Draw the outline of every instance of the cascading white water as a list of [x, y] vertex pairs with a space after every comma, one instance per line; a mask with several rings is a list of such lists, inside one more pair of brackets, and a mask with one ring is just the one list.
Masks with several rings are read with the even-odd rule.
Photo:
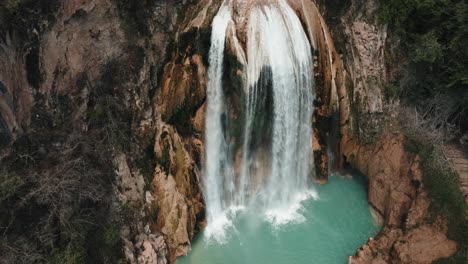
[[[223, 226], [225, 221], [220, 219], [227, 205], [226, 196], [225, 192], [233, 193], [234, 189], [234, 184], [232, 170], [229, 162], [226, 142], [221, 122], [221, 118], [224, 111], [224, 98], [222, 86], [223, 60], [226, 32], [227, 27], [231, 19], [231, 9], [229, 5], [223, 4], [213, 21], [212, 28], [211, 46], [209, 54], [209, 67], [207, 89], [207, 103], [205, 129], [206, 129], [206, 152], [204, 194], [207, 206], [207, 212], [208, 220], [211, 224], [216, 219], [223, 222], [218, 225]], [[218, 233], [217, 229], [212, 231]]]
[[[276, 224], [282, 224], [300, 216], [298, 210], [301, 201], [310, 189], [309, 174], [313, 172], [312, 141], [313, 81], [313, 68], [311, 47], [300, 21], [295, 13], [284, 0], [270, 0], [256, 6], [255, 2], [250, 10], [246, 42], [245, 86], [242, 90], [246, 92], [244, 114], [244, 132], [242, 144], [242, 161], [240, 175], [235, 175], [233, 166], [234, 162], [229, 147], [226, 128], [223, 124], [222, 117], [228, 115], [225, 105], [222, 80], [225, 42], [228, 25], [234, 23], [231, 18], [233, 10], [231, 1], [224, 2], [213, 21], [208, 76], [206, 123], [206, 154], [204, 186], [208, 225], [205, 232], [207, 236], [222, 236], [224, 227], [228, 222], [227, 212], [233, 207], [237, 208], [253, 204], [262, 209], [268, 218]], [[254, 124], [259, 114], [268, 111], [260, 102], [265, 102], [268, 95], [272, 98], [271, 113], [262, 116], [271, 116], [270, 125], [262, 128]], [[268, 134], [267, 131], [258, 131], [258, 129], [271, 129], [269, 143], [260, 150], [260, 144], [253, 144], [258, 138], [253, 134]], [[253, 189], [252, 182], [256, 178], [261, 177], [261, 184]], [[259, 168], [263, 171], [265, 175], [259, 175]]]

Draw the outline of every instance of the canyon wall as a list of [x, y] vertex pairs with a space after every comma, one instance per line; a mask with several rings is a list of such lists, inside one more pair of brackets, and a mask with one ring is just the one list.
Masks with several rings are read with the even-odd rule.
[[23, 139], [35, 138], [39, 145], [30, 145], [30, 157], [39, 163], [38, 150], [44, 161], [50, 160], [52, 150], [68, 144], [72, 137], [89, 141], [110, 167], [104, 168], [113, 180], [107, 189], [111, 191], [111, 221], [120, 223], [125, 258], [132, 263], [172, 263], [176, 257], [187, 253], [190, 241], [200, 228], [199, 224], [204, 218], [204, 205], [199, 183], [202, 155], [203, 115], [190, 121], [191, 113], [200, 112], [205, 99], [206, 66], [210, 19], [217, 6], [201, 1], [144, 1], [136, 3], [126, 1], [96, 0], [75, 0], [18, 4], [7, 2], [3, 8], [13, 17], [35, 14], [30, 21], [20, 17], [18, 21], [26, 21], [24, 25], [6, 24], [0, 35], [0, 156], [6, 164], [14, 164], [22, 147], [28, 147]]
[[[102, 150], [96, 143], [94, 151], [105, 153], [115, 171], [112, 189], [117, 203], [115, 217], [126, 214], [121, 233], [125, 258], [132, 263], [167, 263], [188, 252], [191, 240], [204, 225], [205, 211], [200, 182], [204, 150], [204, 117], [211, 22], [221, 3], [216, 0], [184, 1], [146, 1], [136, 4], [115, 0], [72, 0], [41, 6], [42, 15], [26, 32], [13, 28], [0, 32], [0, 158], [7, 160], [13, 156], [25, 155], [18, 152], [23, 138], [34, 137], [41, 143], [30, 154], [37, 160], [36, 153], [46, 153], [70, 142], [71, 138], [96, 138], [111, 142]], [[429, 263], [438, 258], [450, 256], [456, 249], [456, 244], [446, 238], [443, 218], [433, 222], [428, 210], [430, 202], [422, 180], [419, 157], [407, 154], [404, 148], [405, 139], [395, 118], [397, 103], [385, 97], [383, 85], [393, 77], [393, 66], [386, 63], [384, 51], [395, 48], [395, 41], [389, 41], [387, 27], [377, 22], [378, 0], [349, 1], [335, 13], [336, 2], [319, 3], [318, 7], [311, 1], [288, 0], [305, 26], [315, 53], [316, 95], [314, 121], [314, 150], [317, 178], [325, 183], [330, 169], [340, 169], [349, 165], [367, 175], [369, 180], [369, 203], [382, 218], [384, 229], [348, 260], [352, 263]], [[230, 48], [232, 56], [226, 59], [230, 77], [235, 87], [239, 59], [231, 41]], [[234, 93], [229, 104], [241, 104]], [[51, 133], [58, 136], [52, 138], [44, 136]], [[239, 35], [243, 46], [246, 39]]]
[[379, 234], [358, 250], [357, 254], [349, 259], [349, 263], [431, 263], [437, 259], [451, 256], [457, 249], [456, 243], [446, 238], [446, 222], [439, 216], [435, 216], [429, 209], [431, 201], [423, 182], [421, 162], [419, 156], [407, 152], [405, 148], [406, 138], [397, 118], [399, 104], [385, 94], [385, 85], [393, 80], [398, 65], [392, 64], [389, 58], [396, 58], [400, 55], [398, 49], [398, 39], [389, 36], [387, 26], [379, 23], [378, 19], [379, 1], [366, 0], [368, 1], [348, 1], [341, 10], [330, 10], [325, 2], [321, 5], [328, 20], [331, 25], [334, 39], [338, 40], [339, 48], [342, 53], [344, 75], [345, 79], [339, 97], [348, 99], [340, 103], [340, 152], [342, 165], [360, 170], [369, 179], [368, 198], [370, 204], [382, 220], [383, 228]]

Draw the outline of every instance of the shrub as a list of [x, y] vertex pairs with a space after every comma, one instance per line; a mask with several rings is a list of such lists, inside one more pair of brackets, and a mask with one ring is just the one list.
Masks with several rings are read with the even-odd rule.
[[403, 50], [408, 58], [407, 62], [400, 65], [403, 77], [400, 81], [401, 90], [400, 97], [405, 103], [424, 107], [428, 100], [432, 100], [439, 96], [445, 97], [441, 104], [457, 104], [450, 113], [453, 117], [451, 122], [462, 127], [468, 127], [467, 121], [468, 83], [468, 50], [465, 45], [468, 38], [468, 2], [457, 0], [384, 0], [380, 9], [379, 18], [380, 22], [389, 24], [390, 32], [400, 38]]
[[84, 255], [83, 248], [81, 247], [74, 247], [70, 245], [65, 248], [66, 249], [58, 250], [56, 251], [49, 260], [48, 263], [51, 264], [84, 264]]
[[413, 54], [411, 56], [412, 61], [418, 63], [422, 62], [423, 63], [434, 63], [438, 62], [442, 59], [443, 55], [442, 45], [440, 44], [434, 31], [433, 31], [417, 37], [416, 41], [413, 45], [412, 50]]
[[0, 170], [0, 204], [7, 201], [8, 200], [13, 196], [17, 194], [23, 185], [25, 184], [24, 179], [13, 173], [9, 172], [5, 169]]
[[467, 206], [465, 202], [464, 196], [460, 189], [459, 179], [457, 174], [450, 168], [440, 151], [433, 147], [424, 145], [423, 141], [418, 143], [422, 146], [422, 151], [419, 152], [421, 156], [423, 166], [424, 183], [432, 199], [432, 212], [441, 214], [446, 217], [448, 224], [448, 238], [455, 240], [459, 246], [458, 252], [453, 256], [447, 259], [440, 260], [436, 263], [463, 263], [468, 257], [468, 226], [466, 223], [466, 218]]
[[394, 98], [397, 97], [398, 93], [398, 87], [396, 85], [389, 83], [388, 83], [383, 86], [384, 90], [384, 93], [387, 99], [389, 100]]
[[443, 153], [444, 133], [439, 131], [414, 117], [415, 113], [411, 111], [405, 110], [403, 122], [406, 134], [405, 150], [409, 153], [420, 156], [423, 173], [423, 181], [432, 201], [430, 210], [435, 215], [442, 215], [447, 219], [448, 227], [448, 237], [458, 243], [459, 249], [455, 255], [449, 258], [437, 261], [437, 263], [463, 263], [468, 257], [468, 226], [466, 223], [468, 208], [461, 190], [458, 175], [451, 168], [447, 159]]

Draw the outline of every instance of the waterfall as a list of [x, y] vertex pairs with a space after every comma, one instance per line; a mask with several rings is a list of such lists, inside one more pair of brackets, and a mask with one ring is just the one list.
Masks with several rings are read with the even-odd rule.
[[[230, 195], [234, 190], [234, 184], [231, 164], [228, 157], [227, 144], [223, 130], [221, 120], [224, 110], [224, 98], [222, 86], [223, 60], [226, 32], [227, 27], [231, 19], [231, 9], [229, 5], [223, 4], [214, 19], [212, 24], [211, 45], [209, 56], [209, 65], [207, 89], [207, 103], [205, 129], [206, 133], [206, 152], [204, 194], [207, 206], [207, 214], [209, 222], [220, 221], [219, 225], [224, 226], [224, 222], [221, 218], [226, 207], [226, 191]], [[217, 229], [212, 231], [218, 233]]]
[[[206, 129], [206, 156], [203, 182], [207, 213], [208, 226], [206, 230], [209, 236], [222, 236], [224, 228], [228, 225], [230, 209], [252, 206], [263, 211], [268, 219], [276, 224], [282, 224], [300, 218], [300, 202], [306, 198], [311, 189], [309, 177], [313, 172], [312, 130], [313, 97], [314, 91], [312, 49], [299, 19], [295, 13], [285, 0], [272, 0], [253, 5], [249, 9], [245, 53], [244, 72], [245, 86], [241, 90], [245, 92], [243, 110], [243, 136], [240, 144], [242, 153], [240, 173], [235, 173], [231, 144], [228, 131], [229, 127], [224, 120], [229, 116], [223, 90], [223, 66], [226, 41], [226, 32], [231, 24], [235, 31], [235, 24], [232, 17], [234, 7], [232, 1], [224, 1], [213, 21], [209, 64], [207, 92]], [[237, 39], [234, 39], [236, 49], [241, 49]]]

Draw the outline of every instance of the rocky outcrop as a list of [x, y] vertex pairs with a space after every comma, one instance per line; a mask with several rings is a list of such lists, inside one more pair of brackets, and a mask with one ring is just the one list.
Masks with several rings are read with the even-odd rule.
[[[121, 232], [125, 256], [130, 263], [166, 263], [187, 252], [191, 240], [198, 230], [197, 223], [203, 219], [203, 205], [198, 180], [202, 149], [203, 111], [198, 111], [204, 103], [205, 51], [199, 52], [198, 48], [210, 48], [205, 37], [210, 35], [206, 29], [213, 12], [209, 7], [209, 1], [200, 1], [198, 5], [190, 1], [151, 1], [73, 0], [46, 7], [54, 10], [37, 19], [37, 28], [25, 29], [34, 38], [28, 39], [13, 30], [0, 31], [0, 158], [7, 157], [16, 149], [15, 143], [18, 139], [35, 135], [37, 140], [46, 142], [39, 153], [47, 153], [46, 145], [54, 143], [48, 138], [41, 138], [42, 134], [51, 135], [73, 133], [85, 138], [93, 138], [110, 144], [101, 152], [109, 153], [108, 162], [115, 167], [115, 200], [112, 217], [124, 219]], [[199, 135], [192, 138], [183, 125], [192, 123]], [[192, 39], [199, 39], [198, 46], [192, 46]], [[186, 57], [178, 57], [183, 50], [188, 52]], [[162, 116], [172, 124], [163, 123]], [[43, 10], [31, 10], [40, 14]], [[170, 156], [164, 156], [167, 150]]]
[[[342, 44], [343, 56], [344, 86], [338, 86], [339, 99], [349, 98], [340, 102], [340, 159], [342, 164], [359, 170], [369, 178], [368, 199], [370, 204], [383, 219], [383, 228], [377, 236], [369, 240], [354, 256], [349, 258], [349, 263], [429, 263], [440, 258], [451, 256], [457, 249], [456, 243], [447, 239], [443, 220], [434, 225], [429, 219], [433, 216], [429, 209], [431, 203], [424, 185], [420, 158], [407, 153], [404, 146], [406, 140], [396, 118], [398, 103], [385, 100], [383, 90], [384, 85], [389, 79], [387, 65], [385, 61], [385, 53], [387, 42], [387, 29], [385, 25], [380, 25], [377, 20], [377, 11], [380, 4], [375, 1], [352, 1], [348, 9], [344, 13], [338, 26], [343, 32], [334, 32], [336, 37], [345, 36], [346, 41]], [[431, 250], [423, 246], [438, 245], [440, 250]]]
[[153, 105], [156, 129], [154, 151], [156, 165], [150, 186], [150, 191], [155, 198], [148, 210], [154, 216], [151, 220], [151, 229], [159, 231], [165, 236], [169, 250], [171, 263], [177, 257], [187, 254], [190, 248], [190, 242], [200, 230], [205, 217], [205, 211], [200, 182], [200, 173], [203, 159], [204, 123], [204, 110], [206, 98], [207, 62], [210, 34], [210, 23], [220, 4], [216, 1], [202, 1], [196, 5], [192, 6], [193, 10], [179, 23], [175, 41], [175, 48], [164, 68], [160, 85], [155, 93]]
[[357, 252], [355, 256], [349, 258], [348, 263], [354, 264], [363, 263], [375, 264], [382, 263], [409, 263], [426, 264], [433, 263], [435, 260], [448, 257], [455, 253], [457, 249], [456, 243], [447, 239], [445, 235], [445, 230], [441, 230], [439, 226], [424, 225], [406, 232], [400, 229], [394, 229], [384, 228], [378, 236], [369, 240], [367, 244], [361, 247]]
[[356, 140], [351, 140], [347, 142], [342, 142], [343, 146], [343, 154], [346, 158], [346, 162], [354, 168], [358, 168], [364, 174], [368, 176], [369, 180], [369, 191], [368, 198], [371, 205], [386, 219], [385, 224], [392, 226], [399, 226], [404, 220], [413, 200], [416, 199], [418, 187], [422, 185], [422, 177], [418, 162], [407, 155], [404, 149], [404, 137], [399, 134], [387, 134], [374, 145], [362, 145], [356, 144]]
[[401, 263], [430, 263], [440, 258], [447, 258], [456, 252], [457, 248], [456, 243], [447, 239], [443, 231], [442, 232], [433, 227], [428, 226], [424, 226], [412, 230], [408, 232], [399, 240], [394, 245], [394, 250], [391, 254], [395, 259]]
[[137, 241], [136, 245], [137, 251], [141, 252], [136, 259], [130, 254], [125, 257], [131, 262], [139, 263], [144, 264], [167, 264], [168, 262], [167, 257], [168, 253], [166, 244], [163, 236], [157, 236], [154, 234], [149, 234], [142, 238], [141, 239], [141, 235], [137, 237]]
[[86, 1], [68, 1], [64, 2], [61, 17], [48, 32], [44, 34], [40, 50], [41, 66], [44, 76], [40, 87], [39, 92], [45, 94], [53, 92], [60, 93], [69, 92], [74, 92], [80, 88], [78, 84], [84, 72], [89, 82], [94, 83], [100, 76], [101, 72], [95, 67], [98, 65], [103, 65], [111, 58], [118, 57], [123, 51], [124, 34], [119, 25], [115, 20], [117, 15], [115, 8], [110, 1], [96, 1], [88, 0]]
[[[431, 263], [435, 260], [451, 256], [457, 249], [457, 244], [446, 237], [446, 229], [439, 227], [444, 225], [443, 220], [435, 224], [429, 224], [432, 216], [429, 210], [430, 202], [422, 177], [422, 171], [419, 156], [413, 157], [407, 154], [404, 149], [405, 137], [398, 132], [398, 128], [394, 126], [395, 134], [391, 133], [385, 134], [373, 144], [363, 145], [357, 145], [352, 142], [343, 142], [343, 153], [351, 166], [362, 171], [369, 178], [369, 191], [368, 198], [369, 202], [384, 219], [384, 227], [378, 235], [358, 250], [355, 256], [349, 259], [349, 263]], [[438, 250], [432, 250], [435, 246]]]
[[166, 236], [171, 254], [172, 261], [177, 257], [187, 254], [190, 248], [190, 242], [194, 236], [200, 229], [199, 223], [204, 219], [204, 208], [203, 199], [199, 183], [199, 170], [191, 156], [197, 156], [187, 151], [186, 147], [194, 143], [189, 140], [184, 142], [171, 126], [159, 121], [155, 141], [155, 155], [158, 162], [149, 191], [154, 194], [155, 198], [148, 207], [152, 215], [153, 213], [152, 225], [153, 229], [158, 230]]
[[[19, 44], [14, 36], [7, 34], [3, 42], [0, 42], [0, 111], [1, 115], [0, 120], [1, 127], [0, 138], [0, 146], [8, 146], [29, 126], [31, 119], [31, 111], [33, 104], [32, 90], [28, 83], [27, 78], [25, 58], [23, 53], [18, 46]], [[0, 151], [0, 157], [2, 157], [1, 153]]]
[[[203, 223], [205, 209], [200, 188], [200, 173], [203, 160], [204, 123], [210, 24], [221, 2], [217, 0], [185, 1], [150, 1], [70, 0], [51, 5], [46, 18], [42, 17], [27, 32], [31, 40], [14, 30], [0, 33], [0, 160], [14, 152], [16, 141], [27, 136], [50, 143], [40, 146], [36, 153], [47, 153], [47, 147], [64, 144], [58, 139], [72, 133], [88, 138], [104, 135], [100, 140], [112, 142], [105, 149], [115, 170], [115, 210], [128, 216], [121, 231], [125, 256], [130, 263], [167, 263], [188, 252], [191, 241]], [[381, 262], [424, 263], [451, 255], [456, 249], [455, 243], [446, 239], [443, 220], [435, 224], [428, 224], [430, 201], [425, 190], [418, 158], [408, 155], [404, 149], [404, 139], [398, 126], [390, 122], [395, 105], [386, 103], [382, 88], [388, 78], [384, 54], [388, 30], [376, 20], [377, 0], [353, 1], [339, 23], [346, 40], [336, 45], [343, 54], [339, 54], [332, 39], [339, 39], [337, 30], [330, 32], [321, 13], [313, 1], [288, 0], [301, 19], [315, 52], [316, 93], [314, 121], [314, 153], [318, 179], [325, 181], [330, 167], [327, 152], [333, 150], [336, 169], [347, 163], [369, 177], [369, 202], [384, 219], [384, 227], [378, 236], [371, 240], [350, 259], [350, 263], [377, 263]], [[253, 2], [240, 0], [235, 22], [239, 24], [238, 43], [229, 36], [228, 47], [232, 57], [226, 58], [233, 81], [239, 81], [239, 69], [234, 65], [245, 60], [236, 50], [246, 44], [246, 18], [241, 15]], [[233, 105], [241, 105], [236, 93], [228, 102]], [[49, 133], [57, 138], [40, 138]], [[341, 142], [332, 142], [332, 138], [339, 138]]]
[[343, 29], [343, 33], [346, 37], [344, 62], [345, 68], [348, 73], [346, 81], [346, 86], [349, 96], [353, 98], [350, 107], [354, 113], [353, 124], [355, 130], [358, 134], [360, 141], [367, 143], [371, 143], [378, 138], [384, 127], [385, 120], [392, 116], [391, 105], [386, 104], [383, 94], [384, 86], [388, 80], [385, 59], [385, 55], [387, 36], [387, 27], [378, 22], [378, 9], [380, 4], [375, 1], [352, 1], [347, 13], [343, 15], [341, 23]]
[[[139, 159], [151, 164], [150, 160], [141, 157], [150, 146], [157, 123], [153, 118], [150, 91], [155, 89], [158, 69], [162, 68], [160, 60], [164, 59], [171, 31], [166, 29], [166, 23], [175, 25], [177, 19], [169, 11], [181, 8], [170, 4], [165, 4], [147, 7], [162, 21], [144, 21], [144, 26], [151, 31], [152, 35], [147, 37], [131, 35], [126, 28], [131, 21], [117, 19], [123, 11], [115, 8], [123, 8], [109, 1], [81, 1], [65, 3], [62, 7], [61, 17], [44, 36], [41, 45], [41, 69], [44, 73], [44, 79], [38, 92], [45, 95], [46, 100], [52, 94], [74, 95], [85, 102], [72, 110], [71, 116], [77, 129], [87, 130], [87, 123], [82, 118], [89, 109], [89, 96], [102, 79], [103, 74], [110, 70], [113, 75], [109, 81], [118, 96], [124, 99], [124, 108], [130, 111], [133, 119], [130, 131], [134, 137], [131, 149], [126, 150], [127, 154], [115, 154], [114, 163], [117, 170], [118, 197], [120, 202], [134, 211], [131, 222], [122, 231], [125, 248], [125, 255], [131, 263], [166, 263], [171, 257], [172, 243], [167, 246], [166, 240], [171, 241], [172, 233], [164, 233], [164, 229], [150, 224], [155, 220], [154, 204], [163, 204], [165, 200], [153, 199], [153, 193], [144, 191], [145, 186], [151, 185], [150, 179], [144, 177], [140, 171], [146, 169], [135, 165]], [[156, 198], [160, 198], [175, 190], [159, 189]], [[143, 165], [151, 168], [152, 164]]]
[[123, 249], [126, 260], [131, 263], [160, 264], [164, 264], [168, 263], [169, 253], [165, 237], [160, 233], [151, 231], [149, 224], [146, 219], [150, 218], [151, 211], [154, 201], [154, 199], [150, 192], [144, 190], [145, 182], [143, 175], [137, 170], [131, 172], [125, 153], [119, 153], [114, 157], [113, 161], [117, 176], [115, 193], [117, 193], [117, 197], [120, 204], [129, 208], [132, 214], [130, 224], [126, 225], [121, 232], [123, 243]]

